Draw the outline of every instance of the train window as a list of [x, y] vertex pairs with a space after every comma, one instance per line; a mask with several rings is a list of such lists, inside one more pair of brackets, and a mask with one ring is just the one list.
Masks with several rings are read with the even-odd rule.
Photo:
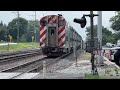
[[44, 26], [47, 25], [47, 21], [45, 20], [44, 20], [40, 22], [40, 25]]
[[54, 33], [54, 29], [51, 29], [51, 35], [54, 35], [55, 31]]

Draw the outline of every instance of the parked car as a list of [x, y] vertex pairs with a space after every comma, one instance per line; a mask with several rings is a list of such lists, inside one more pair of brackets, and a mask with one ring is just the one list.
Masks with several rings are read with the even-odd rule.
[[114, 61], [119, 67], [120, 65], [120, 48], [118, 49], [116, 49], [116, 51], [114, 55]]
[[106, 46], [107, 47], [112, 47], [112, 44], [111, 43], [107, 43]]
[[119, 67], [120, 65], [120, 47], [115, 47], [110, 49], [111, 53], [112, 59], [111, 61], [115, 62]]

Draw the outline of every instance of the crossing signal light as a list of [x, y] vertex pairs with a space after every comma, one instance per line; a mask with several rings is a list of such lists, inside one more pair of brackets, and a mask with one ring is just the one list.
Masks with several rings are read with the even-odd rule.
[[79, 23], [81, 26], [81, 28], [84, 28], [85, 27], [87, 22], [85, 16], [83, 15], [84, 16], [80, 19], [75, 18], [74, 21], [75, 23]]

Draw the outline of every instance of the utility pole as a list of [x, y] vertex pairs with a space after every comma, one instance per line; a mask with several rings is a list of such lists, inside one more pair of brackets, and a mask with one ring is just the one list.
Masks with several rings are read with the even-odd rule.
[[34, 34], [35, 32], [35, 43], [36, 41], [36, 10], [35, 13], [35, 23], [34, 27], [35, 31]]
[[17, 19], [18, 17], [17, 26], [17, 43], [19, 43], [19, 14], [20, 16], [19, 11], [16, 12], [11, 12], [13, 13], [17, 13]]
[[[97, 35], [100, 45], [100, 50], [98, 50], [100, 53], [101, 55], [102, 43], [102, 11], [98, 11], [98, 16], [99, 14], [98, 19], [98, 24]], [[98, 59], [97, 64], [99, 65], [103, 65], [103, 61], [102, 56], [98, 55]]]
[[[90, 19], [91, 27], [91, 39], [95, 39], [94, 38], [93, 25], [93, 19], [94, 15], [93, 17], [93, 11], [90, 11], [90, 15], [91, 15]], [[94, 75], [94, 54], [92, 50], [91, 54], [91, 58], [92, 68], [92, 72]]]
[[35, 41], [36, 43], [36, 10], [35, 12], [34, 10], [35, 14], [33, 15], [29, 15], [32, 16], [34, 17], [34, 29]]
[[18, 28], [17, 37], [18, 42], [17, 40], [18, 44], [19, 42], [19, 10], [18, 13], [18, 26], [17, 24]]
[[[94, 27], [93, 20], [94, 15], [95, 16], [99, 16], [97, 14], [93, 14], [93, 10], [92, 12], [91, 10], [89, 15], [85, 15], [85, 16], [89, 16], [90, 18], [91, 30], [91, 40], [95, 39], [94, 38], [94, 30], [93, 25]], [[92, 70], [93, 75], [95, 75], [97, 73], [97, 69], [94, 63], [94, 54], [95, 56], [94, 51], [93, 49], [91, 52], [91, 58]]]

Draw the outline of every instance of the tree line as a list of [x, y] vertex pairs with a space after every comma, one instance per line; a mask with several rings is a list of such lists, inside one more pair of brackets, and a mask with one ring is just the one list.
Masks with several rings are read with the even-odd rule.
[[[35, 38], [35, 33], [34, 32], [36, 28], [36, 40], [38, 43], [39, 41], [39, 34], [40, 36], [39, 31], [39, 22], [40, 21], [36, 20], [36, 24], [35, 25], [35, 21], [29, 20], [29, 21], [24, 18], [20, 17], [19, 18], [19, 42], [32, 42], [32, 36], [34, 36]], [[3, 24], [2, 20], [0, 23], [0, 42], [1, 40], [7, 42], [9, 41], [9, 35], [12, 36], [12, 42], [17, 42], [17, 38], [18, 34], [17, 36], [18, 28], [18, 18], [13, 19], [12, 21], [7, 24], [9, 25]]]

